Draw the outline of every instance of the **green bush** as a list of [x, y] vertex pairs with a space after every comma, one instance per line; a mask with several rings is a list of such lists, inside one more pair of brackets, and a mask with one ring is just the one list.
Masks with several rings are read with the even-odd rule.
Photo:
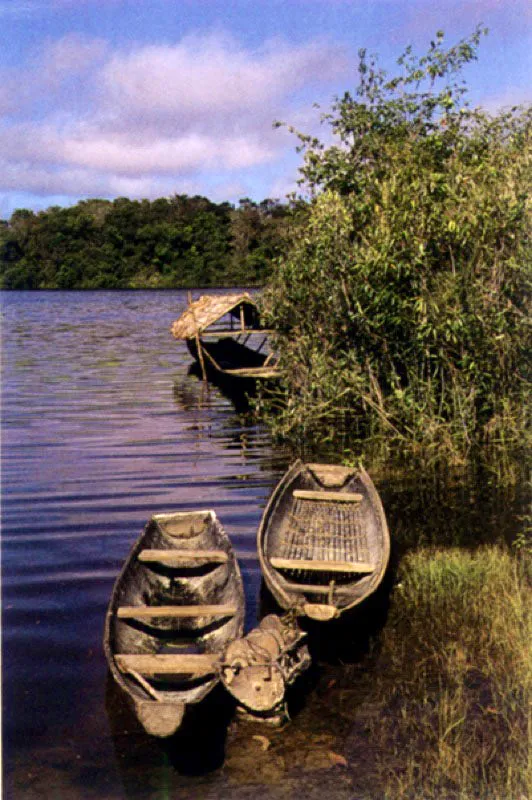
[[384, 440], [389, 448], [405, 445], [427, 455], [443, 453], [459, 462], [480, 442], [521, 443], [524, 429], [529, 339], [526, 311], [530, 274], [529, 208], [526, 201], [530, 178], [530, 109], [516, 108], [493, 116], [468, 106], [461, 71], [475, 57], [481, 34], [479, 29], [468, 39], [445, 51], [441, 31], [424, 57], [416, 58], [409, 47], [399, 60], [400, 73], [391, 79], [361, 50], [358, 93], [337, 98], [325, 120], [336, 142], [326, 146], [317, 139], [298, 133], [304, 155], [301, 180], [312, 196], [310, 209], [294, 232], [291, 249], [277, 267], [264, 300], [269, 325], [276, 330], [276, 344], [286, 376], [278, 396], [271, 402], [282, 411], [271, 418], [278, 433], [317, 440], [349, 429], [356, 435]]

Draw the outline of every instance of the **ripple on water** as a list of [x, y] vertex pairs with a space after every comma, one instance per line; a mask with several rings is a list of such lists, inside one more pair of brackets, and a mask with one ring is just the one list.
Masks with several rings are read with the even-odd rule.
[[[274, 454], [267, 431], [254, 425], [217, 389], [188, 374], [191, 359], [184, 345], [171, 339], [169, 326], [186, 304], [185, 292], [138, 292], [38, 293], [15, 292], [3, 295], [3, 362], [2, 533], [4, 652], [5, 736], [8, 760], [27, 750], [36, 764], [51, 745], [58, 729], [88, 758], [94, 743], [84, 727], [86, 695], [95, 692], [102, 700], [106, 671], [101, 645], [104, 614], [118, 570], [149, 516], [158, 511], [214, 507], [232, 538], [241, 561], [248, 600], [248, 623], [254, 625], [260, 579], [255, 549], [255, 534], [264, 501], [284, 464], [282, 454]], [[103, 759], [112, 774], [114, 753], [110, 740]], [[98, 708], [100, 730], [107, 730], [103, 699]]]

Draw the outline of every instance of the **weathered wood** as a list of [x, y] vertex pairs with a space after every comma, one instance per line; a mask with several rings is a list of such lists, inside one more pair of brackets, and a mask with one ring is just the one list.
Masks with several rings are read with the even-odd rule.
[[321, 604], [313, 604], [309, 603], [304, 605], [303, 610], [304, 615], [317, 621], [326, 622], [336, 618], [339, 616], [339, 610], [336, 606]]
[[186, 539], [190, 537], [195, 537], [206, 532], [209, 525], [212, 521], [212, 517], [208, 511], [202, 511], [200, 512], [184, 513], [180, 515], [172, 514], [155, 514], [153, 518], [163, 533], [173, 538]]
[[224, 372], [224, 371], [217, 362], [211, 354], [206, 350], [202, 350], [202, 352], [208, 359], [212, 364], [216, 370], [220, 372]]
[[[303, 584], [288, 582], [283, 585], [287, 592], [293, 592], [305, 594], [324, 594], [328, 595], [330, 591], [329, 585], [319, 585]], [[336, 593], [341, 592], [341, 587], [336, 587]]]
[[271, 335], [274, 330], [261, 328], [253, 329], [246, 328], [243, 330], [240, 329], [234, 330], [230, 328], [212, 328], [208, 330], [202, 331], [200, 335], [202, 339], [209, 339], [207, 338], [217, 339], [221, 336], [229, 336], [238, 337], [244, 334], [253, 335], [251, 334]]
[[202, 346], [198, 333], [196, 336], [196, 345], [202, 373], [202, 377], [203, 381], [207, 381], [207, 374], [204, 359]]
[[135, 669], [130, 666], [122, 670], [134, 678], [150, 697], [158, 702], [162, 702], [162, 698], [159, 692], [158, 692], [144, 679], [142, 675], [138, 673]]
[[183, 674], [204, 675], [216, 673], [220, 658], [215, 654], [116, 654], [115, 659], [120, 670], [124, 672], [137, 672], [144, 675], [165, 674]]
[[245, 637], [229, 643], [223, 654], [221, 677], [225, 687], [245, 709], [254, 713], [260, 713], [262, 719], [272, 719], [280, 714], [284, 716], [287, 712], [285, 704], [285, 690], [311, 663], [310, 655], [305, 642], [306, 635], [298, 626], [292, 615], [286, 615], [284, 619], [272, 614], [265, 617], [257, 628], [248, 633]]
[[155, 618], [160, 617], [183, 618], [190, 618], [206, 616], [233, 616], [238, 611], [235, 605], [185, 605], [177, 606], [140, 606], [118, 607], [116, 613], [118, 618], [124, 619], [131, 618]]
[[[187, 706], [195, 706], [211, 692], [220, 680], [220, 672], [211, 666], [228, 642], [242, 635], [245, 609], [244, 589], [239, 567], [226, 532], [212, 510], [199, 508], [193, 511], [153, 514], [141, 535], [133, 545], [114, 586], [105, 620], [104, 649], [113, 678], [125, 693], [138, 719], [148, 734], [163, 737], [172, 735], [181, 724]], [[158, 564], [185, 566], [178, 570], [156, 568]], [[169, 642], [186, 642], [186, 647], [168, 647]], [[189, 570], [207, 563], [207, 568]], [[151, 678], [150, 674], [157, 675], [157, 682]]]
[[329, 561], [325, 560], [292, 559], [276, 557], [270, 557], [270, 564], [277, 569], [294, 569], [327, 572], [352, 573], [369, 573], [373, 572], [375, 565], [365, 562]]
[[321, 491], [295, 490], [293, 492], [293, 497], [297, 499], [301, 499], [327, 502], [344, 503], [360, 503], [363, 499], [363, 495], [358, 493]]
[[190, 562], [215, 563], [219, 564], [228, 562], [228, 554], [222, 550], [173, 550], [143, 549], [137, 556], [138, 560], [144, 563], [159, 563], [170, 567], [174, 566], [177, 567]]
[[246, 378], [246, 377], [253, 378], [263, 378], [265, 379], [278, 377], [281, 374], [279, 369], [274, 367], [249, 367], [251, 368], [228, 369], [223, 371], [226, 374]]
[[319, 482], [323, 486], [327, 489], [332, 489], [343, 486], [347, 480], [356, 475], [356, 469], [339, 465], [320, 464], [310, 463], [308, 467]]
[[[331, 464], [305, 464], [298, 460], [289, 469], [271, 495], [258, 528], [257, 545], [261, 570], [267, 586], [280, 608], [306, 614], [306, 607], [310, 609], [308, 616], [325, 621], [331, 619], [335, 608], [339, 615], [348, 612], [376, 590], [383, 579], [390, 555], [390, 538], [382, 504], [374, 485], [364, 469]], [[322, 604], [321, 610], [314, 607]]]

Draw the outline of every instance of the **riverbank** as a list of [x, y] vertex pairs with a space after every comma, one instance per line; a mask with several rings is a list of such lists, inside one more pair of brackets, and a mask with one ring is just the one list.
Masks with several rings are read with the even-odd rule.
[[[345, 630], [334, 659], [330, 646], [323, 649], [323, 659], [304, 680], [308, 683], [292, 703], [293, 721], [279, 732], [255, 725], [232, 726], [223, 772], [235, 800], [246, 800], [259, 794], [272, 800], [291, 797], [296, 792], [317, 800], [324, 792], [337, 800], [525, 800], [532, 788], [528, 749], [530, 722], [527, 703], [531, 688], [530, 657], [530, 609], [529, 556], [492, 545], [476, 550], [423, 548], [404, 557], [390, 596], [387, 618], [378, 632], [375, 627], [377, 610], [374, 605]], [[375, 634], [366, 638], [367, 617]], [[356, 656], [356, 648], [365, 642], [366, 648]]]
[[369, 723], [369, 737], [379, 754], [375, 764], [377, 783], [381, 785], [383, 798], [498, 798], [504, 800], [530, 796], [532, 785], [529, 752], [531, 678], [530, 643], [532, 639], [530, 612], [531, 605], [529, 553], [516, 556], [494, 545], [471, 553], [460, 550], [422, 550], [409, 554], [402, 562], [387, 625], [382, 634], [373, 695], [377, 707]]

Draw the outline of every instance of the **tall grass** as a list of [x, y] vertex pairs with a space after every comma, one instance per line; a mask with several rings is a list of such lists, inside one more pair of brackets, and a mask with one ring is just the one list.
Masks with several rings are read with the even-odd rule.
[[413, 798], [427, 800], [458, 799], [524, 800], [532, 795], [530, 747], [532, 729], [530, 709], [532, 683], [530, 558], [524, 551], [517, 558], [502, 548], [490, 546], [472, 553], [461, 550], [421, 550], [408, 554], [403, 561], [379, 658], [376, 692], [380, 709], [372, 724], [371, 738], [382, 754], [377, 770], [383, 797], [398, 800]]

